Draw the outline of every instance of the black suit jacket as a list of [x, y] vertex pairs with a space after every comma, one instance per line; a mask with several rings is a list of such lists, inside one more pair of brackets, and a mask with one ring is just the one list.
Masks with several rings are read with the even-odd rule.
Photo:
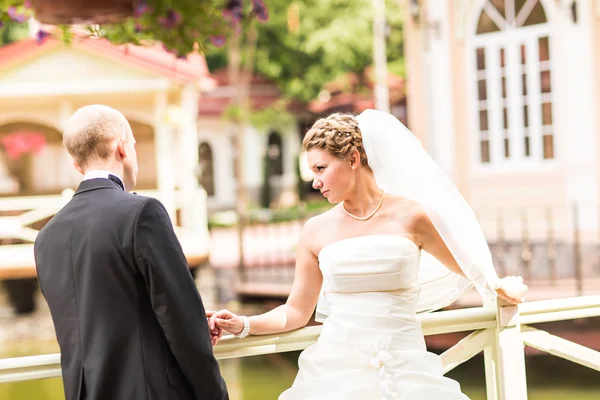
[[83, 181], [70, 202], [58, 212], [39, 233], [34, 248], [38, 277], [42, 291], [49, 305], [61, 352], [61, 362], [66, 400], [186, 400], [190, 399], [215, 400], [228, 399], [227, 390], [213, 352], [204, 307], [191, 275], [184, 255], [166, 211], [158, 200], [124, 192], [115, 182], [101, 178]]

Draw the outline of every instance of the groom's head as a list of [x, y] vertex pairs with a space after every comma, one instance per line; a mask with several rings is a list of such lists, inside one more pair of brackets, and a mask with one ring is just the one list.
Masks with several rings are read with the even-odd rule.
[[67, 122], [63, 136], [63, 144], [74, 160], [74, 164], [78, 171], [84, 174], [88, 171], [101, 169], [110, 171], [117, 174], [122, 178], [127, 190], [133, 189], [136, 183], [138, 168], [135, 146], [135, 139], [129, 123], [122, 113], [110, 107], [103, 105], [90, 105], [78, 109]]

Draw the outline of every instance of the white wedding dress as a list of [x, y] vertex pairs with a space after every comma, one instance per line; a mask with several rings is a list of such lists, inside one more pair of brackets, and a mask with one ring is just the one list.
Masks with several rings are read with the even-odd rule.
[[423, 333], [415, 310], [419, 294], [418, 277], [421, 252], [415, 243], [405, 237], [390, 235], [374, 235], [344, 239], [325, 246], [319, 254], [319, 261], [324, 280], [325, 295], [331, 305], [329, 317], [324, 321], [322, 332], [317, 342], [301, 353], [299, 360], [299, 372], [292, 387], [280, 395], [279, 400], [374, 400], [378, 399], [393, 400], [468, 400], [457, 382], [443, 376], [443, 370], [440, 359], [437, 355], [427, 352]]

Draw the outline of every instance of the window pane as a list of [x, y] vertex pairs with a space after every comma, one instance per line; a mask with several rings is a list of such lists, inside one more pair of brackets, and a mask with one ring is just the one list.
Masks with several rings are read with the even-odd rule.
[[522, 74], [522, 92], [523, 96], [527, 96], [527, 76], [526, 74]]
[[492, 21], [488, 14], [484, 11], [482, 11], [482, 12], [479, 19], [477, 29], [477, 34], [481, 34], [500, 31], [500, 30], [496, 24]]
[[546, 159], [550, 159], [554, 158], [553, 136], [554, 135], [548, 134], [550, 135], [544, 135], [543, 138], [543, 158]]
[[503, 76], [501, 79], [501, 82], [502, 98], [506, 98], [507, 96], [507, 90], [506, 77]]
[[488, 163], [490, 162], [489, 141], [490, 140], [482, 140], [480, 143], [480, 159], [482, 163]]
[[528, 26], [547, 22], [546, 16], [542, 5], [539, 0], [536, 3], [536, 4], [522, 26]]
[[524, 127], [529, 127], [528, 118], [528, 105], [524, 105], [523, 108], [523, 121]]
[[543, 37], [538, 40], [539, 52], [539, 60], [542, 61], [549, 61], [550, 57], [549, 56], [549, 38], [547, 37]]
[[486, 81], [485, 79], [478, 81], [478, 96], [479, 100], [487, 100], [487, 96]]
[[477, 70], [485, 70], [485, 49], [483, 48], [478, 48], [476, 52], [477, 52]]
[[503, 109], [503, 123], [504, 129], [508, 129], [508, 111], [506, 107], [504, 108]]
[[541, 92], [544, 93], [550, 93], [551, 91], [551, 80], [550, 75], [551, 77], [550, 71], [543, 71], [540, 73], [541, 77]]
[[504, 49], [500, 49], [500, 65], [502, 68], [505, 67], [505, 51]]
[[480, 131], [488, 131], [488, 114], [487, 110], [484, 109], [479, 111], [479, 121]]
[[542, 124], [545, 125], [552, 125], [553, 120], [552, 109], [552, 104], [550, 103], [543, 103], [542, 106]]
[[521, 64], [524, 65], [526, 64], [526, 49], [525, 45], [521, 45]]
[[505, 158], [509, 158], [510, 156], [510, 151], [509, 140], [510, 139], [506, 138], [504, 140], [504, 154]]
[[531, 155], [530, 148], [530, 140], [529, 136], [525, 136], [524, 139], [524, 148], [525, 156], [529, 156]]

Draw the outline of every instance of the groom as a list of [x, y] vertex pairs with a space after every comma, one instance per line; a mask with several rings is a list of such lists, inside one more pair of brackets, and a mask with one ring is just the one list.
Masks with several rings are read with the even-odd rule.
[[49, 306], [60, 347], [63, 382], [66, 400], [103, 399], [118, 400], [227, 400], [228, 394], [212, 349], [211, 338], [202, 301], [191, 277], [186, 260], [167, 213], [161, 203], [155, 199], [128, 193], [135, 186], [138, 169], [134, 137], [129, 123], [120, 112], [102, 105], [91, 105], [77, 110], [66, 125], [63, 141], [83, 179], [73, 198], [40, 232], [36, 240], [34, 250], [40, 286]]

